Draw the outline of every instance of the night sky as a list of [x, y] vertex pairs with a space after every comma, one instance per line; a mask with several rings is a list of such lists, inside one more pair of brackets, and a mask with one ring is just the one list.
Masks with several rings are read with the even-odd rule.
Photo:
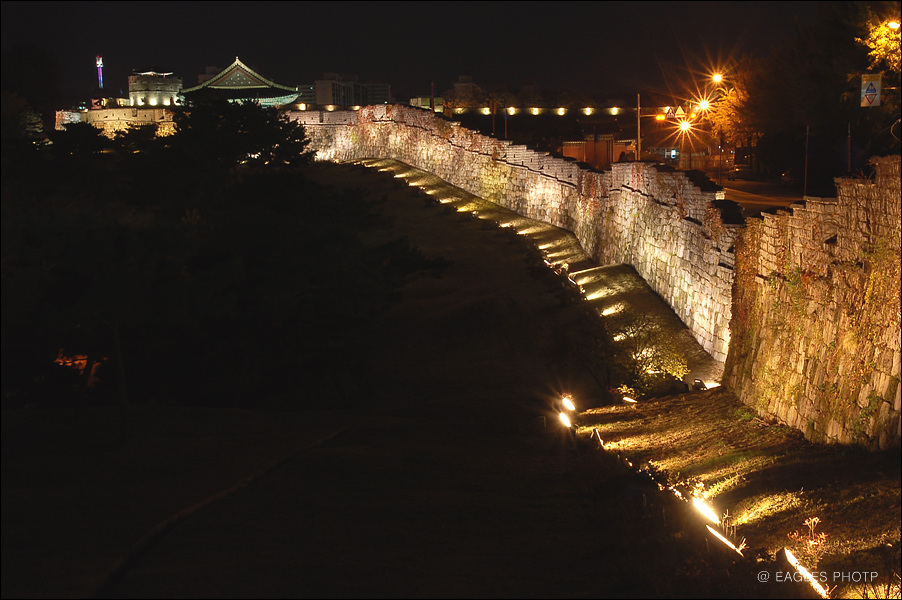
[[470, 75], [477, 84], [515, 89], [532, 82], [544, 91], [565, 90], [604, 94], [664, 91], [691, 69], [700, 72], [744, 53], [763, 55], [784, 36], [792, 32], [794, 22], [811, 23], [818, 11], [816, 2], [194, 2], [2, 2], [2, 46], [5, 54], [17, 43], [44, 47], [64, 69], [66, 90], [89, 90], [96, 82], [95, 55], [103, 54], [105, 87], [112, 95], [127, 90], [127, 75], [133, 70], [153, 69], [175, 72], [187, 87], [197, 84], [197, 76], [208, 66], [227, 67], [236, 56], [263, 75], [288, 86], [311, 83], [325, 72], [355, 74], [364, 82], [388, 82], [397, 101], [406, 102], [412, 95], [428, 95], [432, 81], [439, 94], [459, 75]]

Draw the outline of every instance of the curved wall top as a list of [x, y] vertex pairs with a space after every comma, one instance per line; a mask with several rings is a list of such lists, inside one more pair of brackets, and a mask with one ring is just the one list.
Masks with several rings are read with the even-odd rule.
[[[367, 158], [389, 158], [426, 170], [462, 189], [524, 215], [572, 231], [588, 255], [601, 265], [629, 264], [667, 301], [705, 350], [725, 369], [725, 382], [746, 403], [805, 432], [812, 439], [863, 443], [872, 447], [900, 444], [899, 290], [899, 157], [887, 158], [877, 182], [837, 181], [840, 202], [812, 199], [745, 226], [729, 222], [725, 215], [738, 211], [708, 179], [651, 163], [618, 163], [601, 173], [578, 163], [470, 131], [427, 110], [398, 105], [378, 105], [351, 111], [288, 112], [289, 118], [304, 124], [318, 159], [341, 162]], [[881, 326], [873, 318], [842, 316], [861, 313], [861, 302], [875, 302], [874, 289], [887, 296], [880, 312]], [[846, 367], [853, 370], [854, 382], [839, 372]], [[792, 368], [794, 376], [776, 376]]]

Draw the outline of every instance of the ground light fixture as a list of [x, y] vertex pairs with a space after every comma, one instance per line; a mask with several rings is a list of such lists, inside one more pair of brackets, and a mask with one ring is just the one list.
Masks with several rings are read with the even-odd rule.
[[597, 428], [593, 428], [593, 433], [597, 440], [599, 444], [599, 449], [604, 450], [604, 441], [601, 437], [600, 433]]
[[692, 503], [693, 507], [714, 525], [720, 525], [720, 520], [714, 510], [702, 500], [697, 497], [692, 497]]
[[560, 412], [562, 413], [559, 413], [559, 419], [565, 428], [569, 429], [573, 426], [570, 419], [564, 412]]
[[829, 598], [829, 593], [799, 561], [791, 552], [789, 549], [784, 547], [784, 553], [788, 561], [799, 574], [803, 576], [817, 593], [823, 598]]
[[721, 541], [725, 545], [729, 548], [734, 551], [741, 556], [744, 556], [739, 548], [738, 548], [729, 540], [723, 535], [715, 529], [710, 526], [711, 525], [706, 525], [707, 530], [717, 539]]
[[570, 411], [575, 411], [576, 409], [575, 405], [570, 394], [566, 394], [561, 397], [561, 402], [564, 407], [565, 408]]

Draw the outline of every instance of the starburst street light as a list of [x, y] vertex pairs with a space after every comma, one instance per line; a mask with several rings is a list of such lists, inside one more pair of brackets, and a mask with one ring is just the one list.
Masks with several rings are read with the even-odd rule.
[[678, 135], [680, 139], [680, 147], [682, 153], [688, 137], [690, 143], [690, 147], [688, 155], [689, 157], [689, 162], [688, 167], [690, 171], [692, 168], [692, 141], [693, 127], [692, 122], [688, 119], [684, 119], [678, 122]]
[[[698, 138], [703, 136], [703, 130], [710, 134], [716, 142], [719, 156], [718, 161], [718, 180], [722, 186], [723, 168], [724, 139], [722, 126], [715, 127], [712, 113], [731, 95], [732, 91], [729, 87], [727, 76], [719, 69], [702, 78], [703, 84], [698, 86], [693, 101], [696, 111], [693, 116], [700, 121], [694, 126], [698, 131]], [[693, 126], [688, 127], [681, 124], [680, 133], [689, 133]]]

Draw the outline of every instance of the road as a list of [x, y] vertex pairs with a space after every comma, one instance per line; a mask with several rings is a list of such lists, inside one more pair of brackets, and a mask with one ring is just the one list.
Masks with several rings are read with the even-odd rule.
[[745, 216], [750, 217], [758, 214], [770, 208], [786, 207], [794, 203], [801, 202], [803, 198], [801, 194], [794, 189], [767, 182], [749, 181], [724, 181], [723, 185], [726, 199], [737, 202], [741, 207]]

